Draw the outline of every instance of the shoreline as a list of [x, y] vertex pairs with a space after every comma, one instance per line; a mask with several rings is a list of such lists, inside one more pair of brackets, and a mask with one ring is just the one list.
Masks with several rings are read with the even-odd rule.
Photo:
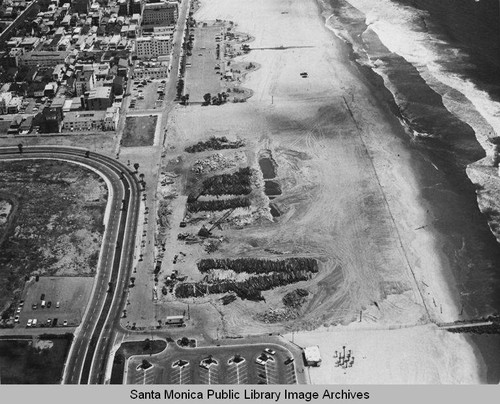
[[[408, 266], [416, 271], [417, 282], [410, 291], [399, 294], [386, 294], [377, 306], [364, 302], [364, 312], [376, 319], [371, 323], [366, 323], [366, 329], [382, 328], [381, 332], [390, 335], [392, 329], [420, 324], [422, 313], [418, 306], [415, 287], [426, 281], [431, 285], [433, 294], [439, 296], [438, 300], [445, 310], [445, 318], [456, 318], [459, 308], [451, 293], [447, 274], [431, 269], [445, 267], [438, 233], [436, 229], [426, 229], [418, 234], [413, 231], [415, 224], [422, 224], [429, 215], [427, 203], [419, 192], [422, 186], [418, 179], [418, 170], [414, 163], [423, 157], [412, 155], [411, 140], [402, 128], [401, 123], [384, 102], [384, 96], [363, 73], [349, 57], [348, 47], [325, 26], [324, 12], [319, 2], [311, 1], [307, 4], [287, 5], [296, 13], [299, 8], [303, 25], [307, 24], [311, 37], [316, 29], [315, 43], [320, 44], [327, 55], [327, 61], [318, 66], [321, 73], [329, 73], [339, 82], [345, 77], [348, 81], [338, 89], [334, 82], [334, 92], [313, 81], [306, 91], [325, 97], [323, 102], [310, 105], [302, 115], [306, 116], [321, 104], [333, 108], [335, 97], [342, 99], [344, 93], [349, 101], [354, 121], [366, 146], [368, 154], [373, 161], [375, 173], [383, 173], [378, 186], [387, 199], [389, 212], [397, 217], [395, 224], [398, 231], [402, 234], [399, 247], [401, 256], [410, 255]], [[254, 72], [246, 78], [245, 86], [254, 90], [254, 96], [247, 101], [257, 113], [270, 112], [275, 116], [281, 116], [292, 111], [293, 104], [301, 102], [299, 84], [295, 85], [291, 81], [285, 89], [286, 72], [282, 71], [285, 56], [272, 54], [263, 62], [263, 57], [258, 51], [239, 60], [251, 59], [263, 66], [258, 72]], [[258, 45], [275, 45], [282, 39], [265, 36], [258, 23], [241, 9], [234, 9], [222, 0], [209, 5], [213, 8], [221, 7], [207, 15], [236, 21], [239, 31], [247, 32], [255, 37]], [[430, 326], [421, 326], [412, 338], [423, 332], [434, 344], [442, 339], [464, 341], [463, 336], [451, 336]], [[476, 374], [481, 374], [482, 364], [470, 355], [471, 346], [460, 345], [469, 351], [467, 368], [476, 367]], [[269, 5], [261, 5], [270, 8], [256, 11], [264, 13], [286, 6], [278, 0]], [[363, 100], [358, 106], [354, 98], [365, 93], [367, 88], [371, 94], [368, 103]], [[338, 326], [339, 332], [359, 331], [355, 322], [346, 327]], [[390, 149], [378, 144], [377, 139], [385, 135], [386, 129], [390, 132], [384, 140]], [[278, 31], [284, 22], [274, 15]], [[266, 102], [272, 95], [275, 101], [270, 108]], [[319, 335], [323, 329], [319, 327], [309, 335]], [[300, 45], [296, 38], [291, 38], [289, 44]], [[432, 318], [442, 317], [433, 308]], [[399, 305], [405, 309], [401, 313], [394, 309]], [[424, 302], [429, 306], [429, 297], [423, 296]], [[324, 33], [319, 33], [318, 21]], [[407, 204], [401, 200], [401, 195], [405, 196]], [[332, 120], [332, 116], [328, 115], [324, 119]], [[375, 123], [369, 120], [372, 113]], [[387, 112], [381, 117], [380, 110]], [[280, 131], [277, 127], [269, 131]], [[432, 257], [426, 257], [430, 250]], [[316, 19], [312, 28], [312, 18]], [[271, 76], [272, 84], [267, 83]], [[391, 153], [397, 153], [398, 159]], [[435, 375], [429, 375], [431, 381]], [[368, 112], [363, 107], [370, 107]], [[253, 9], [247, 13], [257, 12]], [[385, 87], [386, 96], [389, 91]]]
[[[402, 115], [399, 107], [391, 90], [386, 87], [384, 76], [379, 73], [376, 69], [361, 63], [356, 60], [357, 55], [354, 49], [353, 44], [340, 36], [332, 27], [328, 26], [328, 20], [335, 17], [335, 13], [329, 14], [328, 6], [325, 5], [323, 0], [317, 0], [318, 5], [324, 11], [320, 14], [325, 18], [325, 27], [348, 48], [349, 58], [357, 67], [361, 75], [375, 88], [377, 95], [381, 102], [386, 104], [390, 111], [400, 122], [409, 137], [420, 135], [411, 128], [411, 123]], [[447, 262], [444, 273], [440, 274], [443, 282], [450, 291], [450, 297], [454, 304], [457, 315], [459, 310], [464, 312], [463, 316], [461, 313], [457, 319], [467, 317], [469, 313], [461, 305], [458, 297], [460, 293], [457, 286], [457, 279], [448, 262], [447, 253], [437, 248], [437, 252], [442, 262]], [[465, 333], [464, 337], [473, 349], [476, 354], [478, 363], [478, 374], [482, 383], [493, 382], [488, 378], [489, 368], [483, 356], [483, 351], [486, 353], [490, 347], [475, 341], [478, 336], [470, 336]], [[418, 180], [422, 186], [425, 182], [425, 169], [416, 159], [412, 164], [413, 167], [420, 165], [422, 167], [414, 169], [416, 177], [420, 177]], [[486, 147], [488, 144], [476, 133], [474, 133], [479, 144], [487, 155], [491, 154], [491, 148]], [[435, 209], [432, 203], [428, 199], [421, 195], [420, 198], [422, 205], [427, 211]], [[445, 248], [446, 238], [436, 229], [434, 236], [438, 241], [442, 248]], [[468, 173], [464, 173], [473, 187], [476, 184], [483, 184], [479, 181], [474, 181], [472, 176]], [[485, 158], [467, 164], [467, 171]], [[496, 237], [494, 231], [490, 228], [492, 235]], [[477, 201], [480, 202], [480, 197], [477, 193]], [[476, 132], [477, 128], [473, 130]]]

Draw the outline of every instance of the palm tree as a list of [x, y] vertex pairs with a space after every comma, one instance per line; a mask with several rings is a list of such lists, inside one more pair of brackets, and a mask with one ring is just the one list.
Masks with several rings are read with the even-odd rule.
[[133, 164], [136, 174], [138, 171], [139, 167], [139, 163], [134, 163], [134, 166]]

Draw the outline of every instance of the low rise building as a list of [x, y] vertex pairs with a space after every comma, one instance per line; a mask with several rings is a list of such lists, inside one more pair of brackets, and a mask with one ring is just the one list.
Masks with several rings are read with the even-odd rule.
[[67, 63], [70, 55], [70, 51], [34, 51], [25, 53], [18, 58], [20, 66], [30, 66], [49, 67], [53, 67], [59, 64], [63, 64]]
[[79, 70], [76, 72], [75, 87], [77, 96], [81, 96], [87, 92], [94, 90], [96, 84], [95, 81], [94, 71], [91, 65], [89, 69]]
[[320, 353], [319, 346], [315, 345], [316, 346], [311, 346], [303, 348], [304, 361], [306, 365], [306, 366], [310, 366], [319, 367], [322, 361]]
[[145, 64], [141, 66], [137, 66], [134, 70], [134, 79], [143, 79], [147, 78], [156, 79], [163, 79], [168, 78], [169, 72], [169, 62], [150, 62]]
[[106, 128], [108, 127], [105, 122], [106, 122], [107, 111], [75, 111], [73, 112], [69, 112], [65, 115], [62, 128], [64, 132], [75, 132], [88, 131], [98, 131], [111, 130]]
[[112, 106], [113, 102], [113, 93], [111, 87], [98, 87], [86, 94], [84, 99], [85, 109], [88, 110], [105, 110]]

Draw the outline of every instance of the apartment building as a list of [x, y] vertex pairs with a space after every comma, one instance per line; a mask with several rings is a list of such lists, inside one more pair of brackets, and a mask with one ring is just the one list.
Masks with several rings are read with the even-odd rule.
[[171, 37], [164, 35], [160, 36], [140, 37], [136, 39], [136, 54], [138, 58], [148, 58], [157, 57], [161, 55], [168, 55], [171, 50]]
[[142, 25], [175, 25], [178, 17], [178, 2], [173, 2], [166, 1], [162, 2], [149, 3], [145, 4], [142, 15]]

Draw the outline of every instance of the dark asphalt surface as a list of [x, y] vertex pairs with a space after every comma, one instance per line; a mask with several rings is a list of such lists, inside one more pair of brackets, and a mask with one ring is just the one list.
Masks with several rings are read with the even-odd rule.
[[[289, 363], [284, 363], [293, 355], [281, 345], [270, 343], [266, 344], [231, 345], [216, 347], [206, 347], [182, 349], [172, 343], [163, 354], [148, 356], [136, 356], [128, 362], [128, 384], [297, 384], [296, 365], [297, 359]], [[257, 363], [257, 358], [263, 353], [265, 348], [270, 348], [275, 351], [274, 355], [266, 354], [269, 359], [262, 363]], [[141, 364], [142, 359], [146, 359], [155, 366], [145, 371], [136, 367]], [[209, 366], [199, 366], [210, 357]], [[234, 361], [236, 355], [240, 355], [243, 360], [238, 362]]]

